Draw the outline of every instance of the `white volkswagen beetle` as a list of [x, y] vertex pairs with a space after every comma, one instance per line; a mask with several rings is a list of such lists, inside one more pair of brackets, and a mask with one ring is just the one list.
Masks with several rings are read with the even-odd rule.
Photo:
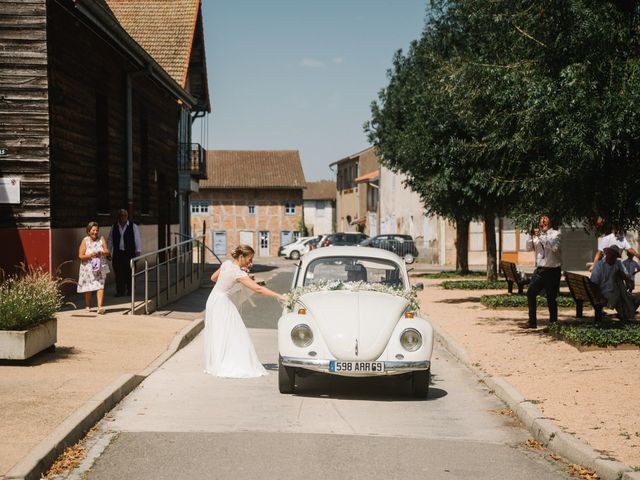
[[429, 322], [419, 316], [415, 290], [423, 288], [421, 283], [411, 288], [404, 261], [394, 253], [376, 248], [348, 247], [318, 248], [305, 255], [295, 271], [288, 303], [278, 323], [279, 369], [279, 389], [281, 393], [294, 393], [297, 373], [317, 372], [334, 375], [366, 377], [405, 374], [412, 375], [412, 393], [419, 397], [427, 397], [430, 378], [430, 362], [433, 345], [433, 329]]

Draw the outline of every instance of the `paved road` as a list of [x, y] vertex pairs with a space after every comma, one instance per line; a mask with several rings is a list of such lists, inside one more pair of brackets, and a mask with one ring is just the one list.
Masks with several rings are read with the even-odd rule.
[[[91, 442], [89, 458], [71, 477], [96, 479], [135, 479], [370, 479], [564, 479], [558, 467], [523, 445], [529, 436], [513, 419], [495, 413], [504, 406], [480, 385], [475, 377], [439, 347], [434, 353], [433, 381], [428, 400], [416, 400], [409, 396], [409, 383], [401, 378], [370, 381], [311, 376], [300, 380], [297, 395], [280, 395], [277, 388], [277, 353], [275, 328], [280, 309], [272, 299], [254, 298], [255, 307], [246, 302], [242, 306], [243, 315], [250, 326], [260, 326], [250, 330], [258, 354], [272, 373], [267, 377], [247, 380], [213, 378], [203, 373], [201, 335], [177, 354], [130, 395], [100, 425], [100, 431]], [[278, 273], [267, 285], [281, 292], [288, 288], [290, 273]]]

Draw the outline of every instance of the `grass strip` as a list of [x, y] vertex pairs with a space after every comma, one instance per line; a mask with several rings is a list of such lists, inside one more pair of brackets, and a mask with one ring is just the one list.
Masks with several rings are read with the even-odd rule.
[[640, 323], [636, 322], [626, 323], [618, 322], [605, 321], [598, 323], [568, 323], [562, 322], [549, 325], [549, 331], [557, 336], [570, 342], [582, 345], [589, 346], [593, 345], [601, 347], [613, 346], [625, 344], [640, 345]]
[[486, 272], [476, 271], [469, 271], [464, 273], [460, 271], [442, 271], [438, 272], [433, 272], [425, 273], [418, 275], [418, 277], [428, 279], [438, 279], [461, 278], [486, 277]]
[[[486, 307], [495, 309], [498, 308], [527, 308], [528, 304], [526, 295], [514, 294], [510, 294], [487, 295], [481, 296], [480, 301]], [[558, 308], [575, 308], [575, 302], [573, 298], [569, 296], [564, 296], [562, 295], [557, 298]], [[547, 307], [547, 298], [540, 294], [537, 298], [537, 305], [541, 307]], [[587, 308], [591, 306], [586, 304], [583, 307]]]
[[476, 280], [462, 280], [460, 281], [446, 281], [442, 282], [443, 288], [451, 290], [453, 289], [472, 290], [495, 289], [507, 289], [507, 281], [498, 281]]

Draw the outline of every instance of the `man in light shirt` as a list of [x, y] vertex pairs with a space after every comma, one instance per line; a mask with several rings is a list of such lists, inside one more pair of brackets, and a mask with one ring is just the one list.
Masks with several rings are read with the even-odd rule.
[[620, 259], [622, 249], [616, 244], [604, 248], [604, 258], [597, 262], [593, 268], [590, 279], [592, 283], [598, 286], [601, 294], [607, 299], [607, 306], [615, 309], [622, 321], [627, 321], [635, 318], [635, 312], [640, 303], [640, 298], [628, 292], [626, 284], [631, 280], [631, 278]]
[[530, 237], [527, 241], [527, 250], [535, 252], [536, 268], [529, 284], [527, 292], [529, 314], [527, 328], [537, 328], [537, 297], [541, 290], [545, 289], [549, 311], [549, 322], [557, 322], [558, 315], [557, 299], [561, 275], [561, 233], [551, 227], [550, 219], [546, 214], [540, 217], [539, 228], [531, 230]]
[[107, 241], [109, 250], [112, 254], [113, 258], [113, 265], [116, 282], [116, 297], [131, 294], [131, 275], [130, 260], [141, 253], [141, 241], [138, 226], [128, 220], [128, 211], [122, 208], [118, 213], [118, 218], [116, 223], [112, 227]]
[[594, 257], [592, 265], [589, 269], [591, 271], [602, 257], [605, 248], [613, 245], [617, 245], [621, 251], [626, 251], [636, 257], [640, 257], [640, 254], [631, 246], [626, 238], [623, 230], [617, 227], [613, 227], [610, 234], [602, 236], [598, 238], [598, 245], [596, 253]]

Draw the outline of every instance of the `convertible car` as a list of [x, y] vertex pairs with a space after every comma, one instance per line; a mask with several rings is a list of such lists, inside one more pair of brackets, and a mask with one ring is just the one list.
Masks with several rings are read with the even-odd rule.
[[278, 324], [279, 368], [279, 389], [281, 393], [294, 393], [297, 376], [313, 372], [332, 375], [367, 377], [391, 375], [410, 375], [413, 396], [427, 397], [430, 378], [430, 363], [433, 345], [433, 329], [428, 321], [420, 317], [415, 291], [422, 288], [422, 283], [411, 287], [404, 260], [391, 252], [375, 248], [345, 247], [315, 249], [304, 256], [295, 271], [288, 302]]

